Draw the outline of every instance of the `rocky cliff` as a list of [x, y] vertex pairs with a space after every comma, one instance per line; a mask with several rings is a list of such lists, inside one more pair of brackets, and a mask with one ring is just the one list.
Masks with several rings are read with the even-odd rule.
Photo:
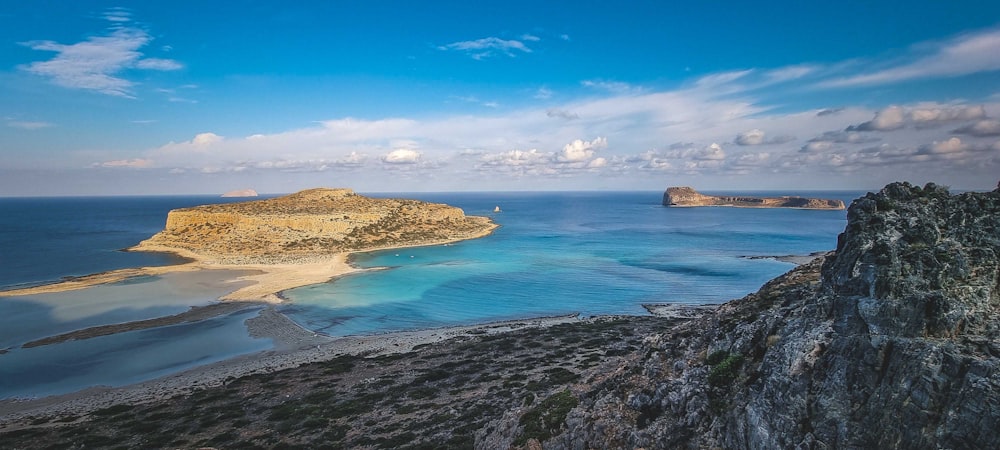
[[546, 448], [623, 447], [676, 448], [1000, 448], [1000, 332], [1000, 192], [951, 194], [944, 188], [931, 184], [922, 188], [899, 182], [853, 202], [835, 253], [768, 283], [757, 293], [730, 303], [694, 321], [647, 337], [643, 348], [611, 377], [580, 392], [580, 405], [568, 414], [562, 434], [544, 443]]
[[348, 189], [311, 189], [279, 198], [237, 203], [209, 205], [175, 210], [169, 212], [164, 230], [136, 246], [135, 250], [191, 252], [201, 258], [234, 264], [293, 262], [343, 252], [439, 243], [484, 236], [496, 227], [488, 218], [466, 216], [460, 208], [412, 200], [370, 198], [359, 195]]
[[845, 208], [843, 201], [838, 200], [798, 197], [794, 196], [774, 197], [730, 196], [712, 196], [699, 193], [691, 187], [670, 187], [664, 192], [662, 204], [666, 206], [688, 207], [701, 206], [721, 206], [744, 207], [771, 208], [827, 209], [840, 210]]

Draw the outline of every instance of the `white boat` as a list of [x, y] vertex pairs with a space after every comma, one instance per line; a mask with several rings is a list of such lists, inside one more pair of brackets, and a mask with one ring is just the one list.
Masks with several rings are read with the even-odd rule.
[[496, 213], [500, 213], [501, 211], [500, 207], [498, 206], [495, 207], [493, 212]]

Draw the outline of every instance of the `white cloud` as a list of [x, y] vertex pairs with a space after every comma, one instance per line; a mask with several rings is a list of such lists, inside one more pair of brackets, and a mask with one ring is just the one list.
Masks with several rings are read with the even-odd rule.
[[551, 108], [546, 110], [546, 114], [548, 117], [565, 119], [566, 120], [573, 120], [581, 118], [578, 114], [572, 112], [559, 109], [555, 108]]
[[422, 154], [412, 149], [407, 149], [396, 149], [384, 156], [382, 160], [386, 163], [391, 164], [413, 164], [419, 161]]
[[866, 74], [851, 76], [821, 83], [821, 86], [836, 87], [875, 85], [918, 79], [953, 77], [976, 73], [1000, 70], [1000, 60], [997, 56], [1000, 52], [1000, 29], [991, 29], [974, 33], [964, 34], [944, 42], [934, 43], [925, 43], [914, 46], [907, 61], [896, 62], [893, 67]]
[[167, 71], [182, 69], [183, 65], [174, 60], [157, 58], [147, 58], [136, 61], [134, 67], [138, 69]]
[[95, 164], [96, 167], [115, 168], [145, 168], [152, 167], [153, 161], [146, 159], [136, 158], [138, 159], [132, 159], [114, 160]]
[[542, 100], [546, 100], [552, 98], [554, 92], [550, 89], [543, 86], [538, 89], [533, 97]]
[[974, 106], [943, 107], [915, 108], [910, 111], [909, 116], [916, 126], [934, 126], [941, 123], [957, 121], [963, 121], [981, 119], [986, 117], [986, 113], [983, 105], [976, 105]]
[[587, 165], [587, 168], [593, 169], [607, 167], [608, 163], [607, 159], [603, 157], [593, 158]]
[[695, 82], [696, 86], [703, 88], [709, 88], [731, 83], [737, 80], [745, 77], [754, 72], [754, 70], [750, 69], [748, 70], [741, 70], [718, 73], [702, 76]]
[[961, 152], [967, 149], [967, 146], [958, 138], [953, 137], [941, 142], [936, 141], [929, 145], [921, 147], [921, 152], [931, 154], [951, 154]]
[[1000, 120], [992, 119], [988, 119], [984, 120], [980, 120], [952, 131], [955, 133], [982, 137], [989, 136], [1000, 136]]
[[712, 143], [695, 156], [695, 159], [700, 160], [721, 160], [725, 159], [725, 153], [721, 146], [716, 143]]
[[553, 155], [540, 152], [536, 149], [526, 150], [528, 151], [516, 150], [511, 150], [498, 153], [482, 155], [481, 160], [484, 165], [491, 166], [531, 166], [547, 164], [551, 159]]
[[557, 155], [556, 159], [561, 162], [582, 162], [590, 160], [593, 156], [595, 150], [601, 149], [607, 147], [607, 139], [603, 137], [599, 137], [591, 141], [585, 141], [578, 139], [564, 146], [561, 152]]
[[519, 38], [523, 41], [527, 41], [536, 42], [541, 40], [542, 39], [538, 37], [530, 34], [525, 33], [527, 34], [524, 34]]
[[765, 143], [765, 132], [759, 129], [752, 129], [738, 134], [735, 140], [736, 144], [744, 146], [761, 145]]
[[84, 41], [72, 44], [62, 44], [48, 40], [24, 42], [21, 44], [35, 50], [55, 52], [56, 56], [46, 61], [38, 61], [19, 67], [24, 71], [49, 78], [55, 84], [68, 88], [90, 90], [109, 95], [129, 98], [133, 97], [132, 87], [136, 84], [125, 78], [123, 74], [127, 69], [161, 70], [175, 70], [183, 67], [181, 63], [170, 59], [146, 58], [139, 50], [153, 39], [147, 32], [139, 28], [121, 25], [129, 20], [129, 14], [120, 10], [111, 10], [104, 17], [116, 24], [107, 34], [91, 37]]
[[637, 93], [642, 91], [642, 88], [636, 87], [624, 82], [601, 80], [583, 80], [580, 85], [590, 88], [600, 89], [611, 93], [620, 94]]
[[846, 131], [888, 131], [897, 130], [907, 125], [912, 125], [918, 128], [932, 127], [951, 122], [981, 119], [987, 117], [983, 105], [963, 106], [919, 106], [907, 109], [897, 106], [891, 106], [877, 112], [874, 118], [870, 121], [848, 127]]
[[783, 82], [798, 79], [804, 77], [817, 71], [819, 67], [811, 65], [794, 65], [768, 71], [764, 74], [771, 82]]
[[197, 134], [192, 140], [191, 143], [196, 146], [208, 146], [223, 140], [223, 137], [210, 132]]
[[476, 40], [455, 42], [437, 47], [439, 50], [452, 51], [459, 51], [467, 53], [473, 58], [478, 60], [493, 56], [497, 54], [502, 54], [510, 57], [514, 57], [519, 53], [530, 53], [533, 51], [525, 45], [522, 41], [514, 40], [506, 40], [496, 37], [489, 37]]
[[[609, 96], [501, 112], [418, 118], [393, 117], [374, 120], [341, 118], [279, 133], [224, 138], [208, 132], [189, 140], [148, 150], [140, 157], [151, 161], [149, 168], [188, 174], [293, 172], [300, 173], [341, 170], [345, 180], [362, 189], [382, 189], [386, 168], [394, 171], [393, 183], [421, 179], [420, 189], [461, 189], [473, 180], [496, 189], [506, 188], [513, 179], [531, 179], [531, 187], [574, 188], [599, 173], [603, 180], [621, 188], [658, 187], [663, 175], [721, 177], [755, 175], [757, 180], [772, 180], [775, 172], [802, 180], [830, 180], [830, 172], [859, 177], [859, 182], [899, 171], [941, 173], [961, 166], [973, 174], [963, 179], [977, 179], [996, 167], [997, 156], [980, 150], [991, 146], [975, 136], [961, 137], [962, 151], [941, 154], [952, 135], [947, 131], [965, 124], [955, 117], [975, 117], [979, 109], [992, 113], [1000, 104], [973, 105], [924, 103], [899, 105], [903, 125], [897, 133], [876, 133], [846, 130], [847, 125], [893, 114], [859, 107], [845, 107], [835, 114], [818, 114], [818, 109], [789, 113], [771, 112], [743, 99], [716, 97], [699, 88], [671, 91]], [[815, 137], [804, 143], [791, 143], [790, 132]], [[916, 126], [921, 123], [956, 123], [950, 128]], [[767, 152], [747, 151], [767, 144]], [[743, 134], [743, 143], [759, 145], [735, 147]], [[661, 147], [663, 141], [685, 143]], [[945, 177], [933, 181], [956, 184]], [[873, 140], [885, 145], [872, 148]], [[724, 143], [736, 141], [732, 150]], [[734, 177], [734, 186], [744, 183]], [[596, 136], [587, 141], [580, 136]]]
[[903, 108], [896, 106], [891, 106], [877, 112], [874, 118], [871, 120], [849, 128], [848, 131], [890, 131], [902, 128], [905, 122], [905, 116]]

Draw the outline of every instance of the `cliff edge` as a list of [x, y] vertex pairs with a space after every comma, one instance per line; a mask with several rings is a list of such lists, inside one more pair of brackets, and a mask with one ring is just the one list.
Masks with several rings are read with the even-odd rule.
[[842, 200], [796, 197], [794, 196], [772, 197], [732, 196], [714, 196], [701, 194], [692, 188], [686, 187], [670, 187], [665, 191], [662, 202], [663, 206], [685, 207], [706, 206], [722, 206], [741, 207], [774, 208], [822, 209], [841, 210], [846, 208]]
[[587, 388], [580, 396], [580, 405], [567, 415], [565, 432], [545, 448], [617, 447], [676, 448], [1000, 448], [1000, 368], [1000, 195], [1000, 191], [951, 195], [947, 189], [932, 184], [922, 187], [896, 182], [852, 202], [836, 251], [768, 283], [759, 292], [729, 303], [687, 324], [646, 337], [646, 343], [617, 375]]
[[208, 205], [169, 211], [164, 230], [137, 245], [131, 250], [148, 251], [172, 251], [210, 261], [228, 264], [268, 264], [298, 262], [327, 257], [336, 253], [442, 243], [485, 236], [497, 226], [487, 218], [466, 216], [462, 210], [448, 205], [401, 199], [380, 199], [361, 196], [348, 189], [317, 188], [271, 199], [236, 203]]

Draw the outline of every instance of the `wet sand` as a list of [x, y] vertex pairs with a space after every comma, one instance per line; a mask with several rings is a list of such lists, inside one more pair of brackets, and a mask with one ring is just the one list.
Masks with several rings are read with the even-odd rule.
[[196, 261], [172, 266], [162, 266], [122, 269], [73, 278], [50, 284], [10, 290], [0, 291], [0, 297], [9, 297], [63, 292], [82, 289], [98, 285], [115, 283], [137, 277], [162, 275], [167, 273], [203, 270], [224, 270], [251, 271], [255, 273], [238, 277], [230, 281], [236, 282], [243, 281], [245, 285], [222, 297], [221, 300], [237, 300], [242, 301], [278, 303], [283, 302], [279, 292], [298, 287], [325, 282], [337, 277], [360, 270], [349, 265], [347, 253], [334, 254], [328, 257], [299, 263], [234, 265], [230, 264], [220, 264], [207, 259], [197, 260], [198, 256], [184, 252], [174, 252], [180, 255]]

